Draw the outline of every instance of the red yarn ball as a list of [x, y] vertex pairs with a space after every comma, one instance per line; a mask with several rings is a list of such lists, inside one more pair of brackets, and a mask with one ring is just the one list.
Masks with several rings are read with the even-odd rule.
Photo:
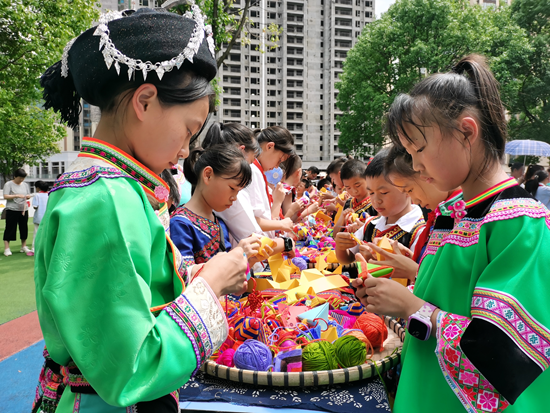
[[234, 357], [235, 351], [233, 348], [229, 348], [222, 353], [221, 353], [217, 360], [216, 359], [217, 364], [224, 365], [228, 367], [234, 367], [234, 363], [233, 359]]
[[388, 332], [387, 328], [381, 318], [376, 315], [372, 313], [365, 312], [357, 319], [354, 325], [353, 329], [359, 329], [363, 332], [374, 348], [378, 348], [383, 351], [383, 344], [388, 336]]

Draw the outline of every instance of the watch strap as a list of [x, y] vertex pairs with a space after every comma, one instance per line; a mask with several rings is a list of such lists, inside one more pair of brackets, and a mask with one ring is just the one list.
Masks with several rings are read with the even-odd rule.
[[429, 302], [425, 302], [421, 308], [414, 314], [416, 314], [423, 317], [430, 318], [433, 313], [436, 309], [437, 307]]

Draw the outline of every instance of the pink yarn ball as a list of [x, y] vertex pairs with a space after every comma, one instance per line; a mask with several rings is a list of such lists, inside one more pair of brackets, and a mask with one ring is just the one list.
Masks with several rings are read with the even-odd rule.
[[233, 357], [234, 359], [235, 350], [231, 348], [229, 348], [222, 353], [217, 360], [217, 364], [224, 365], [228, 367], [234, 367], [234, 362]]

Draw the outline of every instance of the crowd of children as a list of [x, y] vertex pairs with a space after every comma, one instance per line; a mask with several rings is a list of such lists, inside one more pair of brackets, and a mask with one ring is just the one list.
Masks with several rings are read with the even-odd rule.
[[[229, 332], [221, 297], [246, 292], [251, 273], [275, 253], [295, 254], [295, 225], [321, 210], [333, 219], [338, 262], [380, 263], [382, 257], [409, 286], [365, 273], [351, 283], [367, 311], [401, 318], [408, 321], [402, 371], [395, 404], [395, 412], [544, 411], [550, 361], [550, 318], [544, 304], [550, 296], [545, 272], [550, 263], [550, 212], [503, 172], [500, 164], [506, 140], [506, 120], [495, 79], [481, 56], [466, 56], [448, 73], [426, 77], [407, 94], [398, 95], [388, 114], [388, 132], [393, 146], [378, 153], [368, 164], [356, 159], [335, 159], [327, 168], [327, 177], [321, 180], [319, 168], [309, 167], [304, 177], [292, 134], [279, 125], [253, 131], [244, 125], [212, 123], [201, 145], [189, 151], [213, 110], [214, 92], [210, 84], [218, 69], [201, 10], [196, 6], [185, 17], [144, 8], [129, 15], [111, 13], [101, 17], [99, 26], [83, 33], [66, 48], [62, 59], [42, 76], [46, 108], [53, 107], [70, 126], [77, 122], [80, 97], [101, 108], [102, 116], [94, 137], [85, 139], [78, 160], [55, 182], [38, 232], [35, 274], [37, 309], [46, 344], [44, 364], [33, 410], [68, 412], [179, 411], [177, 391], [224, 342]], [[532, 195], [538, 195], [549, 176], [540, 173], [524, 185]], [[283, 172], [280, 183], [270, 183], [265, 173], [279, 166]], [[392, 248], [380, 248], [380, 239], [386, 239]], [[41, 214], [44, 203], [42, 197], [36, 200]]]

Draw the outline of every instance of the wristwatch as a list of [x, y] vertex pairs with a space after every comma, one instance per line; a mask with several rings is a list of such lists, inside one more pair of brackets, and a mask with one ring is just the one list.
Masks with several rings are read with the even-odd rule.
[[293, 250], [293, 243], [291, 238], [285, 237], [280, 237], [284, 242], [284, 252], [289, 252]]
[[425, 302], [423, 306], [415, 313], [410, 316], [408, 320], [407, 327], [409, 333], [418, 339], [425, 341], [430, 337], [432, 328], [431, 317], [433, 312], [438, 308], [430, 303]]

